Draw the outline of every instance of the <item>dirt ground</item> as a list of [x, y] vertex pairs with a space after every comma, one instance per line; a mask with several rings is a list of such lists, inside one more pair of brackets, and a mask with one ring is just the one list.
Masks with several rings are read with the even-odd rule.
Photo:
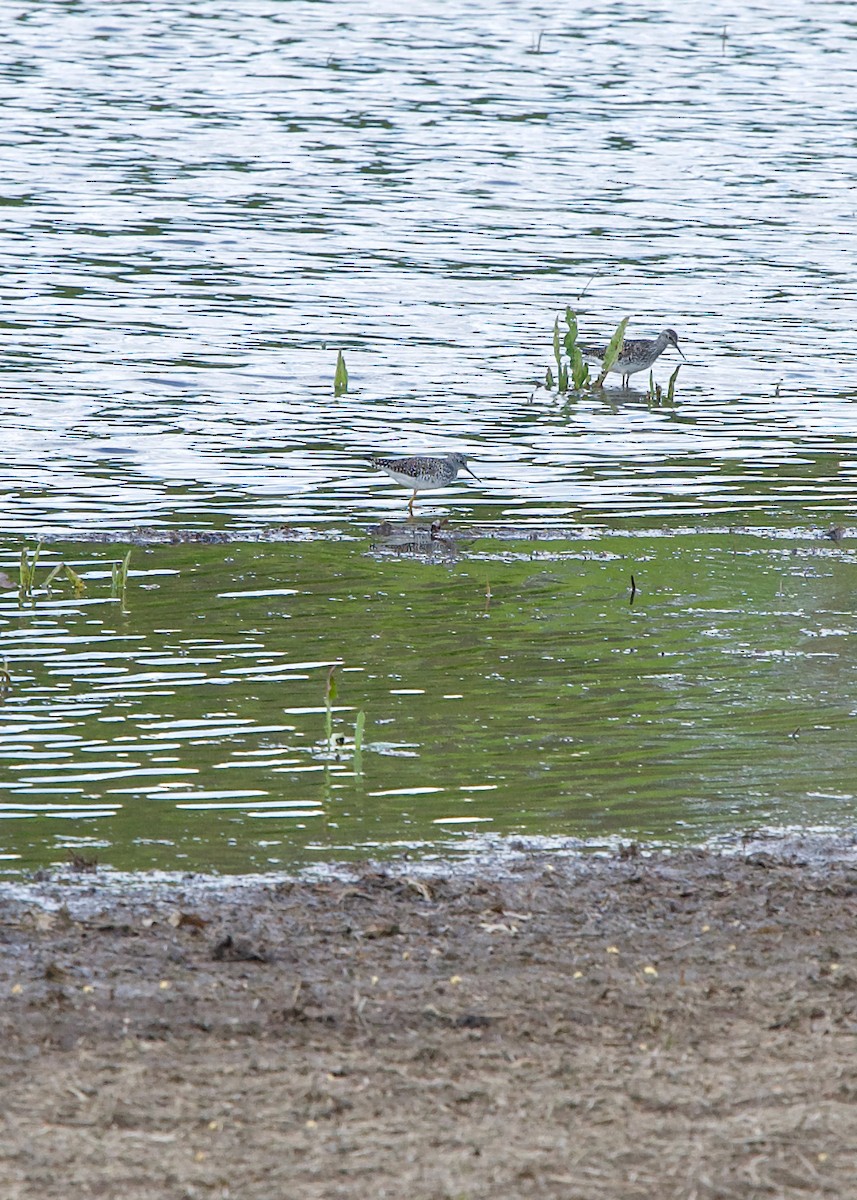
[[857, 1197], [857, 848], [842, 838], [835, 842], [772, 842], [721, 855], [706, 851], [642, 854], [634, 846], [611, 858], [519, 854], [502, 865], [386, 873], [368, 869], [328, 882], [126, 882], [87, 873], [0, 888], [0, 1191], [4, 1200], [70, 1198], [383, 1198], [435, 1200], [765, 1197]]

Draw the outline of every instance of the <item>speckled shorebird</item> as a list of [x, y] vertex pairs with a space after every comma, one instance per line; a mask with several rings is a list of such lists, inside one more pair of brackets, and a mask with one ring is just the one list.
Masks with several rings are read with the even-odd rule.
[[[627, 388], [630, 375], [650, 369], [658, 358], [669, 345], [673, 346], [685, 357], [679, 345], [676, 331], [667, 327], [654, 339], [624, 339], [622, 351], [610, 371], [622, 375], [622, 386]], [[606, 347], [594, 351], [594, 356], [603, 360], [606, 351]]]
[[397, 482], [411, 488], [413, 493], [409, 501], [408, 507], [410, 516], [414, 516], [413, 507], [418, 491], [443, 487], [453, 482], [462, 468], [478, 480], [478, 478], [467, 466], [467, 457], [460, 453], [453, 453], [443, 456], [417, 456], [394, 458], [375, 456], [371, 460], [374, 467], [385, 472]]

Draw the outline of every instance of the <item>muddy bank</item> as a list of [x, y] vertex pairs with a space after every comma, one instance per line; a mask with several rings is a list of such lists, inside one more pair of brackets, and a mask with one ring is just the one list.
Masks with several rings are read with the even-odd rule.
[[151, 546], [302, 542], [316, 540], [351, 540], [363, 535], [379, 546], [398, 549], [406, 546], [421, 549], [485, 538], [501, 541], [515, 540], [538, 541], [589, 539], [603, 534], [603, 527], [582, 525], [533, 526], [504, 523], [468, 523], [460, 525], [452, 520], [429, 515], [412, 518], [405, 516], [345, 529], [329, 526], [279, 526], [245, 527], [234, 530], [146, 527], [106, 530], [71, 530], [45, 533], [42, 539], [47, 543], [83, 543]]
[[[243, 527], [236, 529], [204, 529], [145, 526], [113, 529], [69, 529], [61, 531], [45, 531], [39, 538], [48, 545], [67, 543], [143, 546], [287, 543], [326, 540], [342, 541], [366, 537], [374, 548], [391, 552], [440, 553], [446, 548], [466, 549], [472, 541], [569, 541], [588, 542], [602, 538], [607, 533], [626, 534], [630, 531], [623, 527], [613, 528], [597, 523], [518, 524], [508, 521], [488, 522], [468, 521], [461, 523], [450, 517], [426, 515], [396, 516], [376, 523], [361, 522], [343, 527], [324, 525]], [[837, 544], [856, 535], [857, 531], [841, 525], [804, 528], [768, 528], [733, 525], [690, 525], [684, 528], [664, 527], [661, 531], [665, 537], [691, 533], [701, 536], [733, 535], [765, 540], [809, 541], [831, 541]], [[659, 532], [656, 528], [645, 531], [651, 536]]]
[[857, 861], [852, 843], [773, 843], [730, 855], [693, 851], [648, 856], [631, 850], [609, 859], [522, 855], [505, 870], [365, 872], [327, 882], [124, 884], [84, 873], [65, 883], [42, 882], [0, 891], [3, 1110], [0, 1149], [5, 1197], [273, 1197], [578, 1198], [853, 1196], [857, 1177]]

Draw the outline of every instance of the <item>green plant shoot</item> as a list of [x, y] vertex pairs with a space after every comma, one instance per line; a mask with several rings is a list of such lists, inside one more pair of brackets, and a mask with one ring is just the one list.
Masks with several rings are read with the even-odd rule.
[[599, 388], [603, 386], [605, 378], [620, 356], [624, 340], [625, 333], [630, 317], [625, 317], [618, 325], [607, 347], [602, 363], [602, 368], [594, 386]]
[[571, 373], [572, 385], [575, 390], [582, 388], [588, 385], [590, 381], [590, 376], [588, 367], [584, 362], [580, 348], [576, 344], [572, 346], [570, 357], [571, 363]]
[[326, 739], [329, 747], [332, 742], [332, 708], [336, 698], [337, 692], [337, 686], [335, 677], [335, 673], [341, 664], [335, 663], [329, 669], [327, 674], [324, 692], [325, 710], [325, 719]]
[[30, 572], [28, 552], [26, 546], [21, 551], [19, 583], [19, 602], [31, 594]]
[[348, 373], [341, 349], [338, 354], [334, 378], [334, 392], [335, 396], [339, 396], [347, 392], [348, 388]]
[[121, 563], [113, 563], [112, 568], [111, 591], [114, 598], [124, 597], [127, 584], [127, 580], [130, 561], [132, 551], [130, 549], [125, 556]]
[[576, 344], [578, 333], [578, 325], [575, 313], [567, 306], [565, 313], [566, 323], [568, 327], [568, 331], [565, 336], [566, 351], [570, 354], [570, 348]]
[[31, 559], [27, 546], [23, 547], [21, 553], [19, 591], [19, 601], [32, 597], [35, 580], [35, 571], [42, 548], [42, 543], [40, 540], [33, 551]]
[[44, 582], [44, 587], [48, 592], [50, 589], [50, 584], [57, 578], [63, 575], [72, 584], [76, 597], [82, 596], [86, 590], [86, 585], [81, 577], [74, 570], [64, 563], [58, 563], [50, 572]]
[[86, 585], [80, 575], [71, 568], [67, 564], [63, 564], [66, 577], [72, 584], [76, 597], [82, 596], [86, 590]]
[[675, 369], [671, 375], [668, 382], [666, 400], [666, 404], [673, 404], [674, 402], [675, 388], [677, 376], [681, 367], [680, 363]]

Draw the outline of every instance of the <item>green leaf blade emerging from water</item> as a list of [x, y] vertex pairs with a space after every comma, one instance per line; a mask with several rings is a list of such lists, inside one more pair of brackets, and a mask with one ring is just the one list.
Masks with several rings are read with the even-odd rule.
[[590, 382], [590, 376], [588, 366], [583, 360], [582, 354], [580, 348], [576, 345], [574, 345], [571, 352], [571, 372], [572, 386], [576, 390], [586, 387]]
[[348, 388], [348, 372], [346, 367], [341, 349], [338, 354], [334, 378], [334, 393], [337, 397], [347, 392]]
[[596, 387], [602, 387], [605, 378], [620, 356], [623, 346], [625, 333], [630, 317], [625, 317], [620, 322], [609, 343], [604, 355], [601, 371], [595, 384]]
[[667, 404], [673, 404], [674, 402], [676, 380], [680, 369], [682, 368], [680, 363], [675, 369], [669, 378], [667, 390], [666, 401]]

